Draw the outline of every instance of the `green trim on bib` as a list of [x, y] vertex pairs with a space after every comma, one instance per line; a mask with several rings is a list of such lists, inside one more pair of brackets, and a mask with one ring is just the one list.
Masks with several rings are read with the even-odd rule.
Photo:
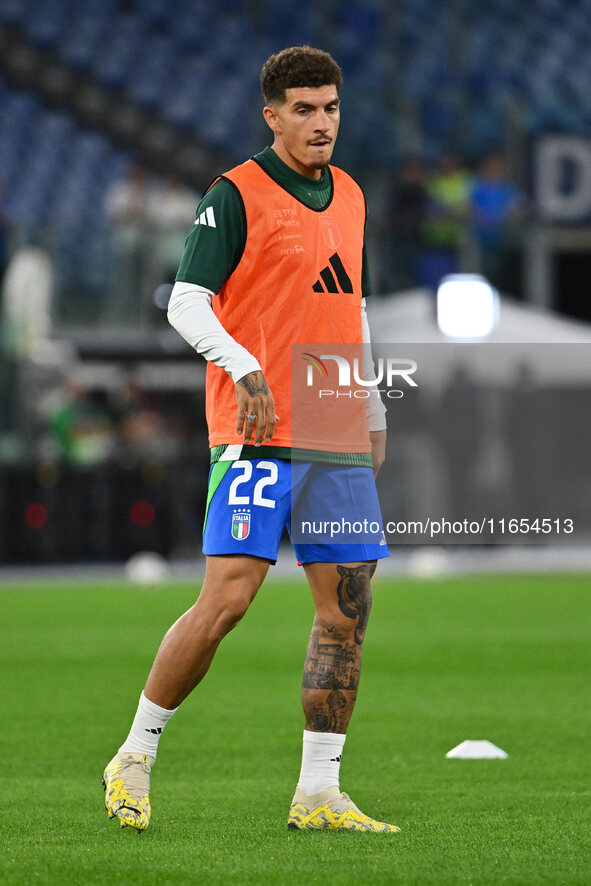
[[[365, 467], [373, 467], [371, 453], [342, 453], [300, 449], [288, 447], [277, 447], [270, 445], [257, 447], [248, 444], [242, 446], [239, 459], [248, 460], [262, 458], [275, 458], [293, 461], [316, 462]], [[231, 464], [231, 461], [219, 462], [228, 447], [228, 444], [221, 444], [210, 449], [210, 460], [212, 465], [221, 464]]]

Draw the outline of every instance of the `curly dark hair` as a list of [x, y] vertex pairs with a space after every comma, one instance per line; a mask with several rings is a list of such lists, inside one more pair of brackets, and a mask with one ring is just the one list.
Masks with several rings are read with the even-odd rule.
[[261, 73], [261, 84], [263, 96], [267, 104], [277, 103], [281, 104], [285, 102], [285, 90], [290, 88], [307, 87], [315, 88], [333, 84], [339, 91], [342, 81], [342, 70], [329, 53], [306, 45], [287, 48], [270, 56], [263, 66]]

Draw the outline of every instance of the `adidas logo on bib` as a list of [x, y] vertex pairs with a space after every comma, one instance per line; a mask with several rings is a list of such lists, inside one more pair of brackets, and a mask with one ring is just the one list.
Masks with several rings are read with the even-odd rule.
[[347, 293], [353, 293], [353, 285], [338, 254], [336, 252], [329, 258], [329, 265], [321, 271], [319, 279], [313, 284], [312, 289], [316, 292], [321, 292], [336, 293], [340, 292]]

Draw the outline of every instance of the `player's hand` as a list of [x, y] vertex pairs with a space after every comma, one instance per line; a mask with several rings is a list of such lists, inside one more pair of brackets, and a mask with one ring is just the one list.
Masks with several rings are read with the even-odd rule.
[[246, 375], [235, 384], [235, 390], [238, 408], [237, 425], [237, 433], [241, 434], [244, 430], [244, 442], [248, 444], [255, 429], [254, 446], [260, 446], [263, 441], [270, 442], [278, 419], [275, 410], [274, 398], [261, 371], [255, 371]]
[[387, 430], [371, 431], [370, 434], [370, 439], [372, 447], [372, 462], [374, 475], [374, 479], [376, 477], [385, 460], [386, 442], [387, 434]]

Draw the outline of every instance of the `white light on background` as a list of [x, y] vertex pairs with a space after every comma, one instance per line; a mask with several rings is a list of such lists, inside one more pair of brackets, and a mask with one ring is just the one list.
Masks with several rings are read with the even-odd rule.
[[497, 322], [499, 307], [498, 293], [483, 276], [468, 274], [457, 274], [444, 277], [440, 283], [437, 292], [437, 320], [440, 331], [449, 338], [469, 340], [484, 338], [491, 334]]

